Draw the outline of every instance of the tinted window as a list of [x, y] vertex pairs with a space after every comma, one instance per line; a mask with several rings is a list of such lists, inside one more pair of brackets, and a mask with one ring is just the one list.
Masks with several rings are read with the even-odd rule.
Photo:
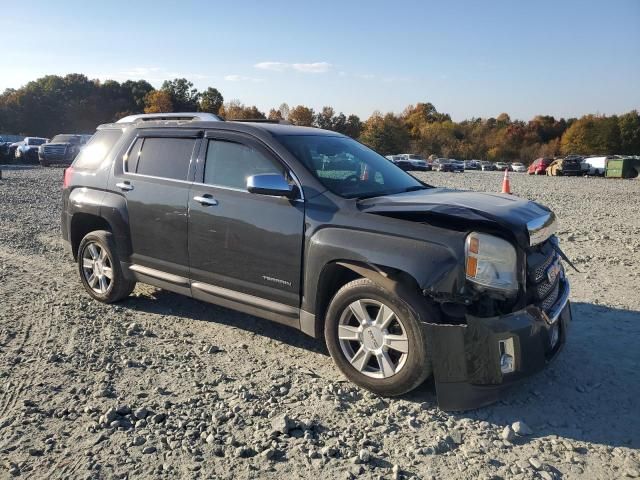
[[138, 138], [129, 152], [126, 158], [126, 171], [135, 173], [137, 170], [140, 151], [143, 143], [144, 138]]
[[100, 164], [120, 138], [122, 135], [122, 130], [118, 129], [110, 129], [106, 130], [99, 130], [81, 151], [76, 158], [73, 164], [75, 168], [94, 169]]
[[59, 135], [56, 135], [51, 141], [51, 143], [72, 143], [77, 144], [81, 142], [81, 137], [78, 135], [68, 135], [63, 134]]
[[208, 146], [204, 177], [204, 183], [209, 184], [241, 189], [246, 189], [246, 178], [253, 175], [271, 173], [284, 173], [283, 167], [276, 161], [267, 157], [260, 152], [248, 146], [233, 142], [214, 140], [210, 140]]
[[138, 158], [135, 173], [145, 175], [180, 180], [186, 180], [188, 173], [190, 160], [193, 152], [196, 140], [184, 138], [156, 138], [148, 137], [144, 139]]
[[313, 173], [323, 185], [336, 194], [349, 198], [357, 197], [361, 198], [398, 193], [426, 188], [426, 186], [377, 153], [354, 140], [347, 137], [318, 135], [284, 135], [278, 137], [279, 141]]

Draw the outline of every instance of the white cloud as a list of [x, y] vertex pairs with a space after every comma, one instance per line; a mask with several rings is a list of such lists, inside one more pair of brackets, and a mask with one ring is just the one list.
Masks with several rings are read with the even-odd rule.
[[331, 64], [326, 62], [317, 62], [313, 63], [295, 63], [291, 65], [295, 70], [306, 73], [325, 73], [331, 68]]
[[255, 68], [264, 70], [279, 71], [283, 71], [289, 68], [289, 64], [281, 62], [276, 62], [264, 61], [266, 62], [261, 62], [254, 65]]
[[273, 71], [282, 72], [288, 70], [293, 70], [304, 73], [325, 73], [331, 69], [332, 65], [327, 62], [298, 63], [275, 62], [269, 61], [255, 63], [254, 68]]
[[224, 81], [237, 82], [241, 82], [245, 81], [252, 82], [260, 82], [265, 81], [261, 78], [251, 77], [247, 76], [233, 74], [224, 76]]

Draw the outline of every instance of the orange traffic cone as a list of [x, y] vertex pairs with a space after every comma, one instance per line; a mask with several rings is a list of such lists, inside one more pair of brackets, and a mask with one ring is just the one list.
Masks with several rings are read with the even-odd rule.
[[508, 168], [506, 168], [503, 180], [502, 187], [502, 193], [511, 194], [509, 178], [508, 177]]

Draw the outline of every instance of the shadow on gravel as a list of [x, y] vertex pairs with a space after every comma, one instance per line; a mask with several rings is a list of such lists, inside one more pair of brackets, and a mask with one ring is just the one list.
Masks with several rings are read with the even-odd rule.
[[[587, 303], [573, 303], [573, 322], [565, 347], [556, 360], [536, 376], [525, 380], [504, 393], [503, 400], [493, 405], [476, 410], [455, 414], [453, 417], [486, 420], [498, 426], [506, 426], [518, 420], [524, 420], [534, 431], [533, 437], [552, 435], [575, 440], [611, 446], [625, 446], [640, 449], [640, 416], [637, 411], [640, 400], [640, 349], [637, 342], [640, 337], [640, 312], [618, 309]], [[294, 329], [166, 291], [158, 289], [153, 296], [132, 297], [119, 305], [126, 308], [164, 315], [172, 315], [200, 321], [214, 322], [255, 333], [292, 346], [327, 355], [323, 342], [313, 339]], [[436, 405], [435, 389], [432, 379], [401, 398], [406, 401]], [[529, 437], [522, 437], [519, 441], [525, 443]], [[336, 380], [343, 378], [336, 370]]]
[[329, 355], [322, 342], [314, 339], [293, 328], [263, 319], [238, 312], [167, 291], [159, 289], [154, 292], [152, 296], [131, 297], [117, 305], [122, 307], [145, 312], [163, 315], [172, 315], [193, 320], [210, 322], [220, 324], [254, 333], [296, 347], [322, 354]]

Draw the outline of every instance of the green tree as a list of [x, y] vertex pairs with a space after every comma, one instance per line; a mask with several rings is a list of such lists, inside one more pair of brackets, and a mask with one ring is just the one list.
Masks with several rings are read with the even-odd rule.
[[171, 102], [175, 111], [182, 112], [192, 112], [197, 111], [200, 95], [197, 90], [193, 85], [193, 83], [184, 78], [175, 78], [177, 79], [164, 81], [160, 89], [168, 92], [171, 97]]
[[620, 146], [619, 153], [630, 155], [640, 155], [640, 115], [637, 110], [634, 110], [618, 117], [618, 123], [620, 134]]
[[324, 106], [320, 112], [316, 115], [314, 124], [319, 128], [329, 130], [334, 130], [334, 109], [329, 106]]
[[223, 104], [224, 99], [221, 93], [215, 88], [209, 87], [206, 91], [201, 93], [200, 97], [199, 106], [199, 111], [211, 113], [218, 114]]

